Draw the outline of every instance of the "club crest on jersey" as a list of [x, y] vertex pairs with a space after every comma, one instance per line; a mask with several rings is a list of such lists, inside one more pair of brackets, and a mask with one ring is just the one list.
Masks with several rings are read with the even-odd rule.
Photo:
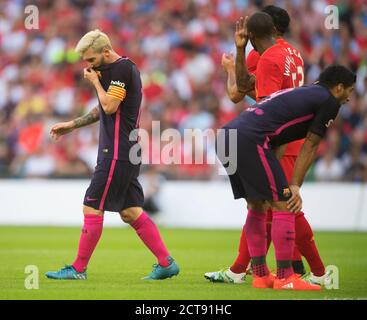
[[112, 80], [110, 84], [111, 85], [117, 86], [123, 88], [125, 88], [125, 83], [123, 83], [119, 81], [114, 81]]
[[291, 192], [289, 188], [284, 188], [283, 191], [283, 196], [287, 198], [289, 198], [291, 196]]

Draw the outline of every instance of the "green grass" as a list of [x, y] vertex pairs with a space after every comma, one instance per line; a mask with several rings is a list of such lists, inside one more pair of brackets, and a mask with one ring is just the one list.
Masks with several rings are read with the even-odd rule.
[[[320, 292], [278, 292], [271, 290], [252, 289], [250, 276], [244, 285], [214, 284], [203, 279], [204, 272], [213, 271], [228, 266], [235, 257], [240, 231], [204, 230], [160, 229], [170, 251], [181, 267], [181, 275], [164, 281], [148, 282], [140, 279], [150, 272], [155, 259], [140, 241], [131, 228], [106, 228], [96, 251], [88, 268], [88, 281], [58, 281], [45, 279], [44, 272], [57, 269], [65, 263], [73, 262], [81, 228], [29, 227], [0, 227], [0, 299], [154, 299], [203, 299], [207, 300], [226, 299], [234, 300], [241, 299], [367, 299], [367, 283], [366, 279], [367, 261], [367, 233], [332, 233], [322, 232], [315, 234], [321, 254], [326, 265], [336, 265], [340, 271], [339, 290], [324, 290]], [[40, 269], [39, 290], [25, 290], [24, 283], [26, 277], [25, 270], [26, 265], [35, 265]], [[272, 249], [268, 260], [270, 267], [274, 268]]]

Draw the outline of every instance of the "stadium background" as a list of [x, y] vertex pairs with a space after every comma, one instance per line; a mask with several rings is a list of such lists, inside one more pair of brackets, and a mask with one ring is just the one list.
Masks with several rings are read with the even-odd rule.
[[[309, 180], [367, 182], [367, 16], [366, 1], [299, 1], [194, 0], [190, 1], [121, 1], [117, 0], [97, 1], [30, 1], [38, 6], [40, 13], [39, 30], [25, 30], [24, 25], [24, 8], [28, 1], [1, 1], [0, 9], [0, 176], [15, 178], [39, 177], [44, 178], [64, 178], [89, 177], [95, 165], [98, 131], [98, 124], [64, 137], [58, 144], [51, 142], [49, 135], [50, 126], [55, 122], [72, 119], [85, 113], [96, 104], [96, 96], [91, 86], [82, 79], [83, 63], [72, 50], [82, 34], [97, 27], [110, 35], [115, 50], [120, 54], [129, 56], [141, 69], [144, 86], [144, 97], [141, 127], [149, 131], [153, 120], [160, 121], [161, 129], [176, 128], [182, 131], [187, 128], [218, 128], [235, 116], [249, 104], [245, 101], [235, 105], [228, 100], [225, 93], [225, 75], [220, 63], [222, 53], [234, 51], [233, 40], [234, 23], [240, 15], [249, 15], [265, 4], [274, 3], [287, 9], [292, 18], [287, 39], [299, 49], [303, 56], [305, 64], [305, 83], [312, 83], [323, 67], [335, 62], [343, 64], [357, 72], [358, 80], [355, 93], [349, 103], [345, 106], [320, 150], [319, 158], [309, 176]], [[168, 179], [191, 179], [210, 180], [216, 178], [215, 166], [205, 165], [157, 166], [150, 169]], [[328, 30], [324, 28], [325, 8], [329, 4], [339, 5], [340, 30]], [[192, 151], [179, 147], [184, 153]], [[147, 153], [151, 159], [158, 156]]]
[[[96, 96], [91, 87], [82, 78], [83, 63], [72, 49], [83, 34], [98, 27], [110, 36], [114, 49], [120, 54], [129, 56], [140, 67], [144, 86], [143, 112], [140, 126], [150, 132], [152, 121], [160, 121], [161, 129], [218, 128], [251, 104], [250, 99], [235, 105], [228, 100], [225, 91], [225, 75], [220, 64], [222, 52], [234, 51], [233, 41], [234, 23], [238, 17], [252, 14], [265, 4], [275, 4], [286, 8], [292, 19], [287, 39], [299, 49], [305, 61], [305, 83], [312, 83], [323, 67], [335, 62], [345, 64], [357, 73], [358, 81], [351, 101], [344, 107], [320, 148], [318, 160], [309, 173], [304, 190], [306, 211], [312, 226], [328, 230], [367, 230], [367, 5], [365, 0], [348, 1], [300, 0], [273, 1], [221, 0], [161, 1], [85, 0], [0, 1], [0, 197], [2, 204], [0, 217], [0, 250], [0, 258], [7, 262], [0, 266], [0, 298], [56, 298], [65, 297], [58, 286], [44, 281], [41, 285], [49, 290], [24, 292], [24, 266], [31, 263], [38, 265], [41, 272], [55, 267], [57, 263], [74, 257], [79, 228], [11, 227], [7, 225], [70, 224], [80, 226], [82, 196], [95, 165], [97, 151], [98, 125], [84, 128], [64, 137], [57, 143], [50, 140], [49, 133], [52, 124], [82, 115], [97, 104]], [[75, 285], [66, 298], [181, 299], [245, 299], [264, 298], [261, 294], [239, 288], [226, 287], [216, 290], [202, 280], [202, 273], [228, 264], [235, 255], [240, 230], [244, 220], [243, 205], [232, 200], [228, 182], [219, 177], [215, 165], [143, 166], [142, 182], [149, 199], [149, 212], [164, 211], [155, 218], [160, 224], [180, 223], [182, 216], [191, 220], [185, 227], [237, 227], [235, 231], [162, 229], [162, 233], [186, 272], [179, 280], [142, 289], [140, 283], [135, 283], [146, 271], [146, 262], [153, 260], [130, 230], [105, 229], [103, 240], [91, 264], [92, 282], [85, 286]], [[344, 290], [315, 295], [268, 294], [265, 298], [360, 298], [367, 296], [364, 274], [367, 263], [365, 256], [366, 233], [338, 233], [320, 232], [316, 236], [325, 264], [336, 264], [341, 271]], [[340, 27], [337, 31], [324, 29], [325, 7], [330, 4], [338, 5]], [[35, 4], [39, 9], [39, 30], [25, 30], [24, 25], [26, 4]], [[183, 154], [192, 153], [195, 146], [184, 147], [176, 145]], [[120, 277], [121, 265], [128, 273], [130, 278]], [[147, 149], [149, 159], [159, 159], [159, 153], [153, 154]], [[198, 151], [213, 152], [213, 145], [206, 150]], [[218, 191], [227, 192], [225, 199]], [[205, 202], [198, 197], [205, 193]], [[109, 274], [102, 271], [107, 266]], [[209, 225], [212, 219], [217, 225]], [[118, 218], [114, 215], [105, 220]]]

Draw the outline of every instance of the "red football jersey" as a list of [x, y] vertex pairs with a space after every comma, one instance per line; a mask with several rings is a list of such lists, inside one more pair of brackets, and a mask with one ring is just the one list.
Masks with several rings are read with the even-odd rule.
[[293, 73], [296, 74], [296, 67], [286, 49], [281, 45], [275, 44], [264, 52], [261, 56], [258, 63], [256, 71], [256, 80], [255, 84], [256, 96], [256, 100], [259, 101], [263, 98], [268, 96], [280, 90], [295, 87], [292, 76]]
[[256, 71], [258, 62], [260, 58], [260, 56], [258, 52], [254, 50], [251, 50], [246, 59], [246, 65], [249, 73], [254, 74]]
[[[302, 86], [304, 83], [304, 64], [303, 60], [299, 51], [292, 46], [282, 38], [278, 38], [275, 42], [285, 48], [286, 52], [293, 58], [296, 69], [292, 74], [292, 76], [294, 87]], [[260, 56], [258, 52], [254, 50], [251, 50], [246, 59], [246, 64], [249, 72], [256, 75], [257, 66], [260, 59]]]
[[[258, 101], [267, 96], [277, 91], [284, 89], [302, 86], [304, 82], [304, 65], [303, 60], [298, 50], [293, 47], [283, 39], [281, 38], [276, 40], [276, 44], [265, 51], [261, 57], [254, 49], [250, 52], [246, 60], [246, 62], [249, 72], [256, 75], [255, 89], [256, 93], [256, 100]], [[299, 140], [288, 144], [284, 155], [293, 156], [297, 156], [303, 143], [303, 140]]]

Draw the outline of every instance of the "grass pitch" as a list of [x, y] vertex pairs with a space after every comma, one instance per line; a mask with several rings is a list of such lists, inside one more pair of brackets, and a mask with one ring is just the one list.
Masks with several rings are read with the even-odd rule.
[[[229, 266], [235, 257], [241, 231], [205, 230], [161, 229], [162, 235], [172, 255], [177, 261], [181, 269], [180, 275], [169, 280], [149, 282], [140, 279], [151, 271], [151, 266], [156, 260], [144, 246], [131, 228], [105, 228], [100, 242], [88, 268], [88, 281], [61, 281], [49, 280], [43, 276], [46, 271], [59, 269], [65, 263], [71, 263], [75, 256], [81, 228], [29, 227], [0, 227], [0, 299], [119, 299], [130, 300], [147, 299], [151, 300], [170, 299], [236, 300], [257, 299], [367, 299], [367, 282], [366, 278], [367, 262], [367, 233], [342, 233], [318, 232], [315, 236], [320, 251], [326, 265], [336, 265], [339, 270], [339, 290], [324, 290], [320, 292], [279, 292], [271, 290], [253, 289], [251, 285], [251, 277], [247, 277], [247, 281], [244, 285], [214, 284], [204, 279], [203, 273], [213, 271]], [[25, 280], [28, 275], [24, 272], [27, 265], [36, 265], [39, 270], [39, 289], [25, 290]], [[268, 260], [270, 267], [274, 269], [273, 250], [272, 248]]]

